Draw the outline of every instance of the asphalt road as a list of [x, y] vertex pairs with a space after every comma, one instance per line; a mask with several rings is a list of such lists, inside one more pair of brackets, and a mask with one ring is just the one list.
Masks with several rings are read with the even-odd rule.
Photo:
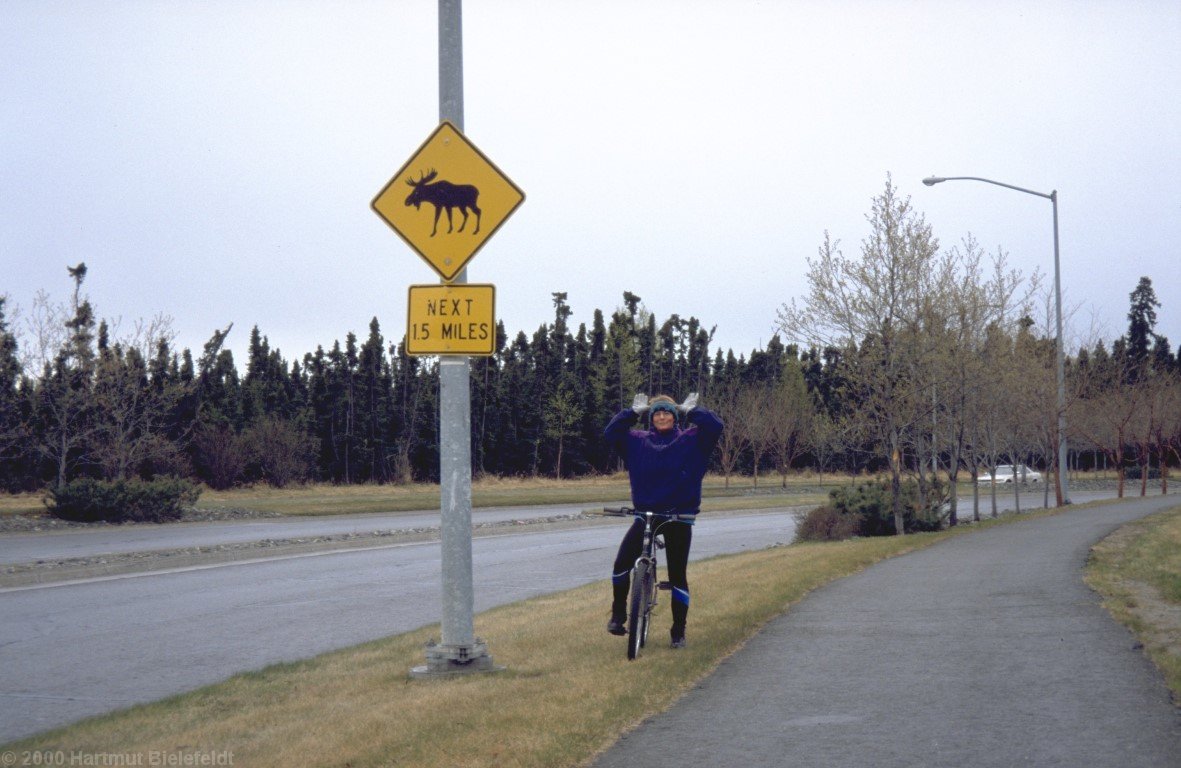
[[[441, 612], [439, 543], [421, 542], [342, 552], [324, 552], [273, 560], [110, 577], [80, 582], [0, 589], [0, 743], [93, 715], [182, 692], [274, 663], [295, 660], [438, 622]], [[604, 585], [603, 617], [608, 613], [610, 566], [627, 521], [614, 525], [476, 537], [473, 542], [476, 611], [601, 580]], [[694, 538], [693, 559], [792, 541], [796, 520], [789, 511], [733, 516], [711, 515], [700, 520]], [[496, 655], [494, 638], [489, 638], [491, 654]]]
[[[277, 662], [298, 659], [436, 622], [440, 612], [437, 542], [384, 544], [371, 549], [308, 553], [257, 562], [232, 562], [79, 581], [0, 590], [0, 742], [136, 703], [154, 700]], [[437, 525], [437, 512], [331, 518], [261, 520], [169, 526], [135, 526], [0, 536], [0, 563], [26, 562], [39, 557], [72, 557], [222, 543]], [[602, 579], [622, 528], [523, 532], [512, 529], [474, 541], [477, 610]], [[791, 541], [795, 528], [791, 513], [703, 516], [694, 544], [694, 558]], [[476, 523], [578, 512], [588, 505], [580, 504], [566, 508], [477, 510]], [[1036, 493], [1022, 499], [1023, 509], [1035, 506]]]
[[1178, 498], [1157, 496], [1031, 520], [955, 538], [919, 552], [885, 562], [819, 590], [770, 625], [671, 710], [648, 721], [601, 757], [596, 768], [714, 766], [906, 766], [991, 766], [1181, 767], [1181, 719], [1158, 672], [1136, 646], [1130, 633], [1111, 619], [1081, 578], [1089, 547], [1127, 521], [1179, 504]]
[[[238, 544], [263, 540], [285, 540], [308, 537], [439, 528], [439, 512], [433, 511], [337, 516], [271, 518], [163, 525], [128, 525], [45, 532], [0, 535], [0, 566], [70, 558], [92, 557], [102, 555]], [[574, 515], [584, 510], [606, 505], [587, 502], [559, 506], [479, 508], [472, 511], [473, 525], [480, 525], [563, 515]], [[1027, 511], [1042, 507], [1043, 495], [1040, 487], [1032, 487], [1021, 494], [1022, 509]], [[1115, 491], [1075, 492], [1076, 503], [1114, 497]], [[998, 488], [998, 511], [1014, 509], [1014, 499], [1010, 488]], [[961, 519], [972, 519], [972, 499], [970, 494], [960, 497], [958, 510]], [[991, 514], [991, 499], [983, 488], [980, 497], [980, 515], [986, 518]]]
[[[19, 533], [0, 536], [0, 565], [101, 555], [226, 545], [260, 541], [265, 539], [282, 540], [319, 536], [439, 528], [439, 511], [430, 511], [311, 517], [284, 517], [154, 525], [109, 526], [38, 533]], [[478, 525], [574, 514], [599, 506], [590, 502], [560, 506], [479, 508], [472, 511], [473, 524]]]

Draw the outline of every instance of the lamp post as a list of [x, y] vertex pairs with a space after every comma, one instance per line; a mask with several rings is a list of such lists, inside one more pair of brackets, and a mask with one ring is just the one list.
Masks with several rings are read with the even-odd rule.
[[1057, 408], [1058, 416], [1057, 424], [1058, 440], [1058, 469], [1056, 473], [1056, 498], [1058, 506], [1071, 503], [1069, 496], [1068, 481], [1067, 446], [1066, 438], [1064, 358], [1058, 226], [1058, 205], [1056, 189], [1048, 194], [993, 180], [979, 177], [932, 177], [923, 178], [923, 184], [930, 186], [946, 181], [963, 180], [978, 181], [995, 185], [1049, 199], [1052, 203], [1053, 217], [1054, 271], [1056, 326]]

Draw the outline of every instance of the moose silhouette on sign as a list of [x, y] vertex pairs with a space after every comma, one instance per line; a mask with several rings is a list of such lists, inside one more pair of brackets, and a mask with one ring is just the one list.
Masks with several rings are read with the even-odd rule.
[[462, 232], [467, 222], [469, 209], [476, 214], [476, 223], [472, 235], [479, 233], [481, 211], [477, 204], [479, 191], [474, 185], [457, 185], [444, 180], [434, 181], [438, 172], [432, 168], [427, 174], [421, 174], [419, 180], [407, 179], [406, 183], [413, 189], [405, 201], [406, 206], [414, 206], [418, 210], [424, 201], [435, 206], [434, 221], [431, 236], [435, 236], [440, 214], [445, 208], [447, 214], [448, 226], [448, 233], [452, 232], [452, 212], [454, 208], [459, 208], [464, 218], [457, 231]]

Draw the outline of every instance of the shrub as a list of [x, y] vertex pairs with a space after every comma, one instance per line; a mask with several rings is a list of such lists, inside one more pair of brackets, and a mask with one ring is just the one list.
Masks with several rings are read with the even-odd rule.
[[802, 517], [797, 527], [796, 534], [797, 538], [802, 541], [831, 541], [848, 539], [858, 535], [859, 520], [853, 515], [843, 513], [830, 506], [821, 506], [812, 510]]
[[[1136, 464], [1127, 468], [1125, 475], [1125, 480], [1141, 480], [1143, 472], [1143, 466]], [[1155, 480], [1160, 478], [1160, 471], [1158, 467], [1150, 467], [1148, 470], [1148, 479]]]
[[83, 478], [71, 482], [62, 487], [49, 489], [45, 503], [51, 514], [62, 519], [80, 522], [163, 522], [179, 520], [185, 507], [194, 504], [200, 495], [200, 489], [187, 480], [167, 478], [150, 481], [105, 481]]
[[219, 490], [227, 489], [235, 485], [244, 474], [248, 463], [248, 449], [243, 438], [236, 434], [233, 428], [225, 424], [201, 425], [195, 436], [193, 443], [196, 450], [198, 468], [202, 479], [212, 488]]
[[[890, 485], [884, 481], [873, 481], [833, 489], [829, 494], [829, 504], [814, 510], [804, 517], [797, 529], [797, 536], [802, 540], [837, 540], [858, 536], [886, 536], [895, 534]], [[946, 498], [946, 489], [941, 482], [929, 487], [925, 504], [919, 505], [918, 482], [908, 481], [903, 484], [901, 495], [904, 531], [908, 533], [939, 530], [946, 515], [943, 509]]]
[[309, 474], [313, 461], [315, 448], [312, 439], [293, 422], [273, 417], [267, 417], [258, 421], [245, 431], [242, 436], [249, 458], [247, 470], [250, 475], [262, 480], [275, 487], [281, 488], [293, 482], [303, 482]]

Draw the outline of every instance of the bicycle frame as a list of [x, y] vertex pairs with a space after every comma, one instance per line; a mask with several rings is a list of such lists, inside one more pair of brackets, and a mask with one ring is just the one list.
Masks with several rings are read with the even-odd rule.
[[[658, 581], [658, 564], [657, 551], [665, 545], [657, 539], [664, 524], [675, 521], [688, 521], [694, 519], [693, 515], [660, 514], [649, 511], [639, 511], [626, 507], [615, 508], [604, 508], [604, 514], [641, 518], [645, 523], [642, 547], [631, 572], [631, 583], [629, 599], [628, 630], [628, 660], [634, 660], [645, 646], [651, 622], [651, 614], [657, 603], [658, 589], [670, 589], [669, 583]], [[668, 518], [653, 526], [656, 517]]]

